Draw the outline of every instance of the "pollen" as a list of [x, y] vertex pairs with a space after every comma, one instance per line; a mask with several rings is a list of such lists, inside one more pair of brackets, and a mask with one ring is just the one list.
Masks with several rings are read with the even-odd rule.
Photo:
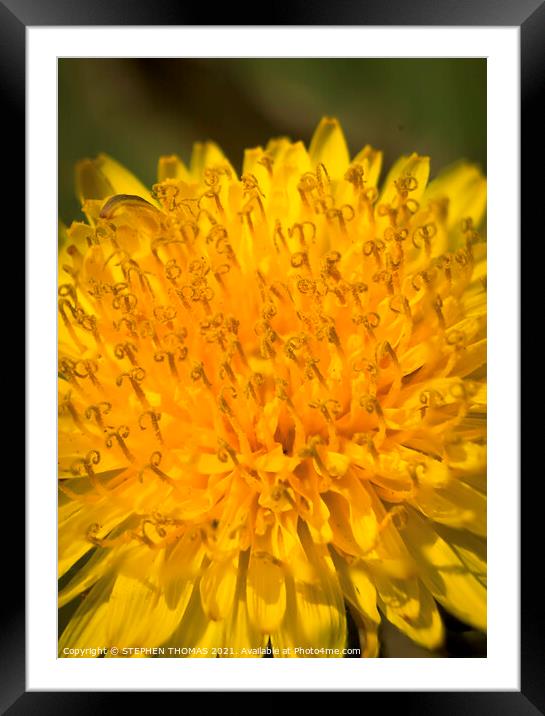
[[[60, 595], [62, 604], [84, 592], [87, 605], [76, 611], [61, 639], [62, 646], [92, 641], [99, 613], [107, 616], [101, 646], [233, 647], [247, 652], [269, 643], [288, 648], [344, 648], [347, 636], [345, 603], [358, 626], [363, 656], [377, 656], [379, 612], [417, 642], [435, 649], [444, 637], [437, 602], [477, 629], [486, 628], [486, 599], [484, 570], [486, 431], [486, 241], [479, 228], [485, 211], [486, 183], [478, 169], [461, 162], [429, 182], [429, 159], [414, 154], [400, 158], [379, 187], [381, 153], [367, 146], [351, 161], [337, 120], [324, 119], [307, 151], [302, 143], [279, 139], [246, 152], [241, 178], [214, 144], [197, 145], [189, 171], [176, 156], [159, 160], [159, 180], [150, 192], [108, 156], [80, 164], [77, 174], [86, 222], [72, 224], [59, 258], [59, 569], [72, 575]], [[106, 177], [110, 195], [85, 194], [92, 175]]]

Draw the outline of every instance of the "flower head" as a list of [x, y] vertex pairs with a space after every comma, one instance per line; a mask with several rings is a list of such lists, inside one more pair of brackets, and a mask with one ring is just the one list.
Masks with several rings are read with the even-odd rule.
[[486, 206], [486, 182], [476, 167], [460, 162], [428, 184], [429, 159], [415, 154], [398, 159], [379, 188], [382, 153], [367, 146], [351, 161], [339, 123], [327, 118], [321, 122], [308, 148], [281, 138], [245, 152], [241, 178], [214, 143], [196, 144], [189, 169], [175, 156], [160, 158], [158, 181], [150, 191], [107, 155], [78, 164], [76, 181], [87, 223], [72, 223], [59, 259], [59, 556], [61, 604], [81, 599], [61, 638], [61, 651], [75, 647], [173, 647], [188, 655], [251, 656], [269, 643], [284, 656], [340, 656], [347, 643], [347, 612], [357, 624], [363, 656], [378, 655], [378, 627], [383, 616], [419, 644], [435, 649], [442, 643], [443, 627], [437, 603], [471, 626], [486, 629], [485, 529], [486, 297], [485, 242], [478, 231]]

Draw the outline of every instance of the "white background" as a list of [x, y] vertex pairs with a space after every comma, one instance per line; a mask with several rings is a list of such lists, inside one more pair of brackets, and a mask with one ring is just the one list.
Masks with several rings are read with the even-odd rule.
[[[302, 689], [414, 690], [519, 690], [519, 421], [518, 417], [519, 265], [519, 28], [207, 28], [67, 28], [27, 28], [27, 242], [28, 330], [27, 615], [27, 690]], [[366, 57], [488, 57], [488, 192], [489, 390], [488, 655], [487, 659], [180, 659], [57, 659], [56, 609], [57, 590], [56, 517], [56, 388], [57, 142], [57, 56], [183, 57], [280, 56], [360, 57], [364, 47]]]

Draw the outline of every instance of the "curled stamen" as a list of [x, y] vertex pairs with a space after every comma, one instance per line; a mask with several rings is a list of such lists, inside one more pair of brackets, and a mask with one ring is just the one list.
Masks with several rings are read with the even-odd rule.
[[132, 293], [128, 293], [126, 294], [122, 294], [116, 295], [112, 301], [112, 307], [117, 310], [120, 310], [124, 313], [133, 313], [136, 306], [138, 302], [138, 298]]
[[139, 425], [141, 430], [146, 430], [145, 421], [149, 418], [152, 428], [158, 441], [159, 441], [162, 445], [163, 441], [159, 426], [159, 421], [161, 418], [161, 414], [156, 412], [152, 410], [150, 410], [141, 414], [139, 418]]
[[392, 312], [397, 313], [402, 313], [409, 317], [411, 316], [410, 304], [407, 298], [402, 294], [395, 294], [389, 301], [389, 307]]
[[406, 240], [408, 236], [408, 230], [404, 228], [402, 229], [397, 228], [387, 227], [384, 232], [384, 241], [388, 243], [394, 242], [400, 243]]
[[472, 256], [472, 248], [475, 244], [480, 242], [481, 240], [480, 234], [476, 231], [471, 217], [468, 217], [462, 220], [462, 231], [465, 237], [466, 241], [466, 248], [469, 254]]
[[245, 393], [247, 398], [251, 396], [257, 403], [261, 404], [261, 399], [256, 389], [265, 383], [265, 379], [261, 373], [253, 373], [246, 385]]
[[327, 219], [330, 221], [336, 219], [339, 221], [340, 228], [345, 231], [346, 229], [346, 223], [351, 221], [355, 216], [355, 211], [353, 207], [349, 204], [345, 204], [338, 208], [332, 207], [326, 210], [325, 214]]
[[99, 427], [103, 430], [105, 430], [104, 420], [102, 416], [109, 414], [111, 411], [112, 407], [111, 403], [105, 401], [97, 404], [91, 405], [86, 409], [85, 414], [86, 419], [90, 420], [93, 416], [94, 417]]
[[129, 336], [132, 338], [135, 338], [139, 335], [136, 331], [136, 321], [132, 318], [128, 318], [127, 316], [123, 316], [123, 318], [120, 318], [119, 321], [113, 321], [112, 324], [116, 331], [121, 331], [121, 326], [125, 325], [127, 327]]
[[116, 345], [114, 349], [114, 354], [116, 358], [121, 359], [127, 357], [133, 366], [137, 366], [135, 354], [138, 350], [137, 346], [130, 342], [124, 342]]
[[241, 182], [243, 186], [243, 194], [253, 194], [255, 193], [263, 198], [265, 196], [259, 186], [257, 178], [252, 174], [246, 173], [241, 176]]
[[176, 361], [182, 361], [186, 359], [188, 351], [186, 346], [180, 346], [175, 351], [156, 351], [153, 356], [153, 359], [159, 363], [161, 363], [166, 359], [168, 363], [168, 367], [173, 378], [178, 378], [178, 370], [176, 367]]
[[440, 326], [443, 328], [445, 327], [445, 320], [442, 311], [443, 302], [441, 297], [437, 294], [434, 299], [432, 303], [433, 308], [437, 314]]
[[421, 392], [419, 398], [422, 405], [422, 416], [425, 416], [428, 408], [437, 408], [443, 406], [445, 402], [443, 395], [438, 391], [434, 389], [430, 389]]
[[232, 358], [232, 353], [225, 353], [222, 361], [220, 365], [219, 375], [222, 380], [227, 376], [231, 382], [236, 383], [236, 377], [234, 372], [231, 366], [230, 362]]
[[304, 249], [307, 245], [307, 241], [314, 243], [317, 229], [315, 224], [310, 221], [304, 221], [300, 223], [294, 223], [288, 230], [288, 236], [291, 238], [297, 234], [301, 245]]
[[375, 259], [378, 265], [380, 266], [382, 261], [381, 254], [384, 250], [385, 246], [384, 242], [379, 239], [375, 240], [371, 240], [367, 241], [363, 244], [362, 250], [364, 255], [368, 257], [372, 255]]
[[332, 415], [336, 417], [341, 413], [341, 405], [339, 401], [335, 399], [327, 399], [325, 400], [319, 400], [308, 402], [309, 407], [315, 409], [319, 409], [327, 423], [333, 423]]
[[140, 469], [139, 478], [140, 482], [143, 482], [143, 474], [146, 469], [148, 469], [156, 475], [163, 481], [171, 484], [171, 478], [164, 472], [158, 468], [162, 460], [162, 453], [159, 451], [154, 451], [150, 457], [149, 463], [141, 470]]
[[261, 315], [264, 321], [269, 321], [276, 316], [278, 311], [276, 305], [272, 302], [270, 302], [264, 306], [263, 306]]
[[362, 165], [358, 164], [354, 164], [349, 167], [349, 169], [345, 172], [344, 179], [353, 185], [355, 190], [360, 190], [363, 188], [364, 180], [364, 170]]
[[426, 270], [418, 273], [413, 276], [411, 280], [411, 284], [415, 291], [419, 291], [424, 288], [429, 288], [431, 285], [435, 277], [434, 270]]
[[297, 361], [297, 357], [295, 351], [300, 349], [308, 342], [309, 338], [305, 333], [299, 333], [301, 334], [292, 337], [287, 340], [284, 347], [284, 351], [287, 357], [292, 360]]
[[243, 208], [236, 213], [240, 216], [241, 222], [243, 225], [245, 220], [251, 234], [254, 234], [254, 225], [252, 219], [252, 214], [254, 207], [250, 199], [243, 207]]
[[72, 315], [73, 319], [77, 322], [80, 322], [81, 310], [76, 305], [72, 304], [69, 300], [65, 298], [61, 298], [58, 302], [58, 308], [62, 318], [66, 326], [69, 327], [70, 325], [70, 321], [66, 313], [66, 309], [68, 309]]
[[298, 451], [298, 457], [305, 459], [310, 459], [314, 460], [317, 466], [324, 475], [329, 475], [328, 471], [318, 451], [318, 446], [323, 444], [323, 438], [319, 435], [308, 436], [306, 444]]
[[100, 387], [100, 384], [95, 376], [98, 371], [98, 365], [96, 361], [87, 359], [88, 360], [81, 360], [76, 362], [73, 371], [75, 375], [79, 378], [89, 378], [96, 387]]
[[175, 284], [177, 280], [180, 276], [182, 274], [182, 270], [175, 259], [170, 259], [165, 266], [165, 274], [168, 280]]
[[429, 256], [431, 252], [431, 239], [437, 234], [437, 226], [433, 223], [429, 223], [418, 227], [414, 231], [412, 237], [412, 242], [415, 248], [420, 249], [421, 247], [420, 241], [422, 242], [425, 248], [427, 255]]
[[276, 251], [279, 252], [280, 248], [278, 242], [276, 238], [278, 236], [280, 239], [283, 248], [286, 249], [287, 247], [287, 242], [283, 232], [281, 223], [278, 219], [275, 221], [275, 225], [273, 233], [273, 241]]
[[216, 223], [210, 230], [206, 237], [206, 243], [208, 244], [212, 243], [216, 244], [220, 241], [227, 241], [228, 237], [228, 233], [226, 228], [222, 225]]
[[375, 312], [370, 312], [363, 315], [359, 314], [353, 317], [353, 322], [357, 324], [363, 324], [371, 336], [375, 334], [373, 334], [374, 329], [378, 327], [380, 323], [380, 315]]
[[70, 297], [75, 307], [78, 303], [76, 287], [72, 284], [61, 284], [58, 289], [58, 294], [59, 298], [63, 298]]
[[367, 413], [371, 414], [376, 413], [379, 418], [383, 416], [382, 408], [380, 403], [378, 399], [374, 396], [368, 395], [360, 397], [359, 404]]
[[451, 346], [458, 350], [465, 348], [467, 343], [467, 338], [466, 334], [462, 331], [454, 329], [450, 331], [445, 337], [447, 345]]
[[172, 306], [156, 306], [153, 310], [153, 314], [154, 318], [162, 324], [167, 324], [172, 321], [176, 318], [177, 313], [176, 309]]
[[395, 228], [397, 221], [398, 209], [395, 208], [388, 204], [380, 204], [377, 208], [377, 212], [380, 217], [388, 217], [391, 226]]
[[326, 194], [326, 190], [329, 188], [330, 180], [329, 175], [325, 166], [322, 162], [317, 165], [316, 170], [316, 176], [318, 183], [319, 188], [321, 195]]
[[299, 268], [305, 265], [310, 272], [310, 266], [308, 257], [308, 253], [304, 251], [300, 251], [292, 254], [290, 262], [293, 268]]
[[398, 192], [402, 198], [406, 198], [409, 192], [415, 191], [418, 187], [418, 180], [413, 176], [409, 174], [400, 177], [396, 180], [394, 180], [394, 184]]
[[379, 455], [376, 447], [374, 441], [372, 433], [365, 433], [359, 432], [353, 434], [353, 442], [361, 446], [366, 446], [374, 459], [378, 459]]
[[219, 284], [223, 286], [223, 281], [222, 277], [231, 271], [231, 265], [227, 263], [222, 264], [218, 264], [213, 270], [213, 274], [216, 280]]
[[84, 458], [76, 460], [71, 467], [71, 471], [74, 476], [81, 475], [85, 473], [93, 486], [98, 492], [103, 493], [104, 489], [98, 480], [93, 468], [93, 465], [98, 465], [100, 461], [100, 453], [95, 450], [91, 450]]
[[59, 405], [59, 415], [63, 414], [64, 411], [67, 410], [71, 416], [74, 422], [81, 430], [85, 429], [80, 418], [75, 406], [71, 398], [71, 390], [65, 394], [65, 395], [62, 401]]
[[316, 282], [310, 279], [305, 278], [301, 277], [298, 277], [297, 282], [297, 288], [299, 292], [303, 294], [314, 293], [316, 289]]
[[231, 417], [234, 417], [233, 412], [231, 408], [224, 395], [225, 391], [229, 391], [233, 399], [237, 398], [238, 394], [235, 388], [231, 385], [222, 386], [218, 400], [219, 408], [221, 412], [225, 413]]
[[164, 246], [176, 244], [179, 245], [183, 245], [185, 242], [180, 239], [162, 237], [154, 240], [151, 244], [151, 251], [156, 260], [162, 263], [159, 254], [159, 248]]
[[202, 380], [205, 385], [209, 388], [213, 387], [206, 375], [204, 368], [204, 364], [201, 362], [196, 362], [193, 367], [190, 374], [191, 379], [196, 382]]
[[125, 378], [128, 379], [138, 399], [145, 408], [149, 408], [149, 404], [143, 391], [139, 384], [144, 380], [146, 373], [144, 369], [140, 367], [134, 367], [131, 371], [120, 374], [116, 379], [116, 386], [121, 387]]
[[378, 374], [378, 368], [377, 364], [373, 362], [366, 358], [363, 358], [355, 362], [352, 366], [353, 372], [364, 372], [368, 373], [371, 378], [375, 379]]
[[88, 474], [93, 473], [92, 465], [97, 465], [100, 461], [100, 453], [95, 450], [91, 450], [84, 458], [76, 460], [72, 465], [71, 470], [72, 474], [76, 476], [82, 474], [81, 470], [83, 469]]
[[116, 440], [118, 445], [129, 462], [134, 462], [134, 457], [127, 447], [125, 440], [130, 433], [129, 427], [125, 425], [121, 425], [115, 430], [109, 432], [105, 441], [106, 447], [112, 448], [114, 444], [114, 439]]
[[332, 276], [338, 280], [342, 277], [337, 267], [337, 265], [340, 261], [342, 257], [339, 251], [333, 250], [328, 252], [324, 258], [323, 266], [324, 270], [327, 274]]
[[98, 533], [102, 528], [101, 524], [93, 523], [86, 529], [86, 539], [93, 544], [99, 547], [107, 548], [111, 548], [128, 542], [132, 539], [132, 535], [130, 531], [125, 532], [116, 537], [111, 538], [107, 536], [102, 538], [97, 537]]
[[348, 284], [351, 293], [356, 304], [361, 308], [362, 306], [360, 296], [364, 293], [368, 292], [368, 285], [361, 281], [352, 284]]
[[323, 376], [318, 367], [320, 360], [309, 355], [305, 359], [305, 376], [310, 380], [317, 378], [322, 385], [325, 386], [325, 382]]
[[450, 285], [452, 279], [452, 267], [453, 259], [452, 255], [445, 254], [436, 258], [434, 263], [437, 268], [444, 271], [446, 278]]
[[182, 238], [183, 243], [188, 244], [192, 244], [197, 238], [199, 234], [199, 226], [193, 221], [185, 221], [180, 227], [180, 231]]
[[307, 195], [313, 191], [318, 187], [317, 179], [315, 174], [311, 172], [307, 172], [302, 175], [298, 183], [297, 188], [299, 192], [302, 202], [307, 206], [309, 206]]
[[218, 447], [217, 456], [220, 461], [225, 463], [230, 458], [235, 466], [239, 464], [236, 452], [228, 442], [221, 438], [218, 438]]
[[64, 358], [59, 361], [59, 372], [60, 376], [67, 380], [76, 383], [78, 382], [75, 379], [75, 368], [76, 362], [68, 358]]
[[384, 341], [377, 345], [375, 354], [377, 366], [383, 367], [384, 359], [388, 357], [398, 369], [399, 367], [399, 363], [396, 352], [388, 341]]

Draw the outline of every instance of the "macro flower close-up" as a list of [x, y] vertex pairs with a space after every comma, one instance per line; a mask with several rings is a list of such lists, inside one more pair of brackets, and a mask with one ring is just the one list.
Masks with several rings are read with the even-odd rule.
[[261, 657], [269, 647], [276, 657], [327, 657], [380, 656], [382, 628], [387, 623], [424, 649], [441, 654], [448, 614], [475, 631], [486, 633], [486, 180], [478, 166], [463, 160], [439, 170], [430, 182], [430, 157], [409, 153], [383, 169], [381, 150], [367, 145], [351, 157], [340, 122], [324, 116], [308, 145], [282, 137], [245, 151], [240, 173], [214, 142], [195, 143], [189, 164], [174, 155], [159, 157], [156, 183], [147, 187], [110, 155], [81, 160], [76, 167], [76, 190], [85, 218], [64, 229], [59, 252], [58, 327], [59, 607], [73, 606], [59, 640], [59, 656], [79, 656], [86, 650], [127, 646], [132, 656]]

